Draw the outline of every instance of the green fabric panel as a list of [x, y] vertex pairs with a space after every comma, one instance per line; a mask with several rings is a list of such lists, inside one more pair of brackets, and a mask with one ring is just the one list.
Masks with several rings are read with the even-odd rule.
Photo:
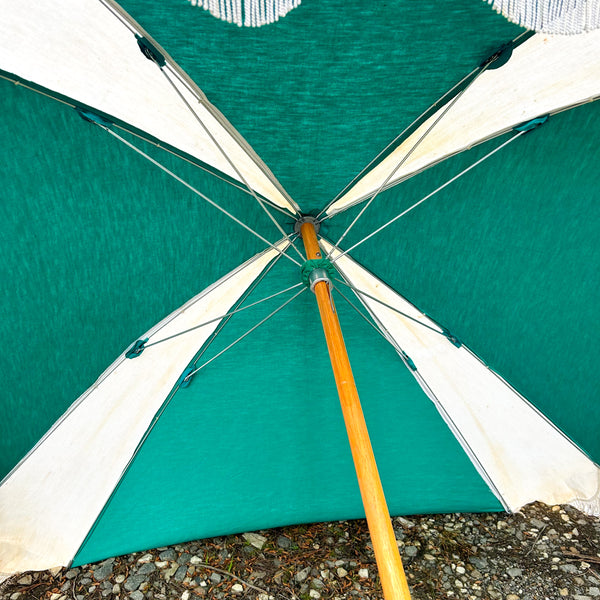
[[[195, 376], [188, 388], [178, 391], [144, 444], [87, 541], [75, 559], [77, 565], [107, 556], [184, 540], [296, 523], [360, 517], [364, 514], [315, 299], [308, 290], [274, 318]], [[467, 510], [498, 510], [502, 509], [393, 348], [339, 297], [336, 301], [366, 418], [390, 510], [396, 514]], [[209, 358], [282, 302], [274, 299], [267, 304], [236, 314], [204, 357]], [[300, 273], [281, 261], [246, 301], [262, 298], [297, 281]]]

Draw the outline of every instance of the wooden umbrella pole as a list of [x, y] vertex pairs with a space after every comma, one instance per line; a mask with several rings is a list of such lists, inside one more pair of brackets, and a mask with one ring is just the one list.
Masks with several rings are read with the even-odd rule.
[[[410, 593], [402, 564], [374, 456], [339, 322], [330, 293], [328, 281], [317, 281], [313, 290], [316, 296], [344, 418], [374, 551], [384, 595], [386, 600], [410, 600]], [[302, 224], [300, 230], [308, 259], [320, 259], [322, 256], [313, 222], [307, 221]]]

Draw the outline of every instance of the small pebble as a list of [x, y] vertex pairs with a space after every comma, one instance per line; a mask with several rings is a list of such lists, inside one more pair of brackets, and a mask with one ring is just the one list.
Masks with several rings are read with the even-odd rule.
[[254, 547], [260, 550], [262, 549], [267, 540], [267, 538], [257, 533], [245, 533], [241, 535], [246, 541]]
[[152, 554], [148, 553], [144, 555], [136, 562], [141, 563], [142, 563], [154, 561], [154, 558]]
[[236, 583], [231, 588], [234, 593], [239, 594], [243, 593], [244, 589], [242, 585], [238, 583]]

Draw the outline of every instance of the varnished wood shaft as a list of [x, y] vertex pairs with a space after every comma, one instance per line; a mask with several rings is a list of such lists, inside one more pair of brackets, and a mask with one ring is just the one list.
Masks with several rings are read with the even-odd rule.
[[[327, 282], [321, 280], [314, 287], [344, 418], [374, 551], [384, 595], [386, 600], [410, 600], [410, 594], [403, 568], [367, 429], [340, 326]], [[313, 223], [307, 221], [301, 225], [301, 233], [308, 259], [316, 259], [322, 257]]]

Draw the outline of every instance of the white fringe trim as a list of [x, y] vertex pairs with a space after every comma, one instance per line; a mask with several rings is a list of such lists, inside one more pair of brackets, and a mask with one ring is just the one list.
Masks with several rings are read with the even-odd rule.
[[598, 486], [596, 492], [592, 497], [585, 499], [578, 498], [568, 503], [580, 511], [591, 516], [600, 517], [600, 470], [598, 470]]
[[534, 31], [552, 34], [576, 34], [594, 30], [600, 28], [600, 0], [486, 0], [495, 10], [503, 15], [509, 20]]
[[210, 12], [210, 14], [220, 19], [239, 26], [252, 27], [258, 27], [276, 22], [282, 17], [286, 16], [290, 11], [300, 5], [301, 0], [187, 0], [194, 6], [198, 6]]

